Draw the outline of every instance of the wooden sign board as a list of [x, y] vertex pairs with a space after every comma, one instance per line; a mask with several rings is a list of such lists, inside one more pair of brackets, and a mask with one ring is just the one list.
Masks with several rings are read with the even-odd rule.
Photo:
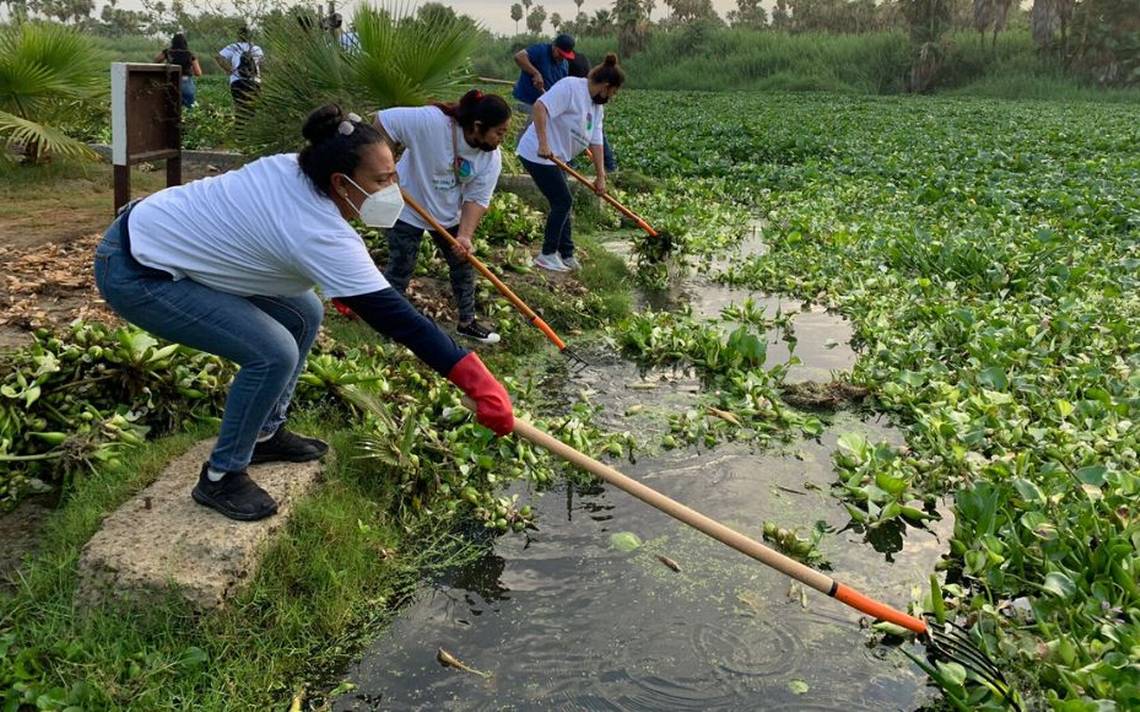
[[112, 133], [112, 162], [114, 166], [114, 208], [116, 212], [130, 200], [130, 166], [138, 163], [159, 160], [166, 160], [168, 186], [181, 184], [181, 70], [177, 65], [129, 63], [112, 63], [111, 68]]

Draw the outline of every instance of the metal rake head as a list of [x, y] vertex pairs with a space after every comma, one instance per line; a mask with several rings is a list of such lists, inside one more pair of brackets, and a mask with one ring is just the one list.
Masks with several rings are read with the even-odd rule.
[[950, 621], [939, 623], [933, 614], [927, 613], [924, 618], [927, 625], [925, 639], [929, 653], [936, 658], [960, 664], [996, 694], [1000, 695], [1011, 708], [1020, 712], [1021, 708], [1013, 689], [996, 663], [974, 642], [968, 630]]
[[588, 362], [576, 352], [568, 346], [561, 349], [561, 353], [569, 360], [569, 369], [572, 374], [578, 374], [590, 366]]

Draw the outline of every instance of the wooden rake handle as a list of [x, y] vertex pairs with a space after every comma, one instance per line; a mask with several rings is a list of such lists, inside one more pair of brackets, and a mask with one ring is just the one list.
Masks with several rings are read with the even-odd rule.
[[[658, 232], [640, 216], [611, 196], [608, 192], [603, 192], [600, 197], [633, 221], [651, 237], [658, 237]], [[587, 187], [593, 190], [593, 183], [585, 176], [556, 156], [549, 157], [557, 166]]]
[[[557, 347], [561, 352], [567, 348], [566, 344], [541, 317], [540, 317], [481, 261], [468, 251], [466, 255], [466, 260], [495, 286], [498, 291]], [[406, 203], [438, 233], [444, 237], [454, 249], [461, 246], [458, 240], [414, 199], [401, 187], [401, 192]]]
[[[776, 551], [702, 514], [578, 451], [537, 428], [526, 421], [516, 417], [513, 432], [532, 443], [545, 449], [687, 525], [772, 568], [806, 585], [870, 616], [893, 623], [919, 634], [925, 634], [927, 629], [925, 622], [862, 594], [822, 573]], [[475, 403], [464, 397], [464, 405], [473, 410]]]

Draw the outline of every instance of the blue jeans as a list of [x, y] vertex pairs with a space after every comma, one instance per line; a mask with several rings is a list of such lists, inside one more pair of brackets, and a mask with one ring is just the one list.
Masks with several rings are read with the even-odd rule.
[[606, 172], [612, 172], [617, 170], [616, 157], [609, 141], [608, 136], [603, 135], [603, 164]]
[[238, 471], [247, 468], [259, 434], [272, 434], [285, 422], [291, 397], [323, 318], [323, 305], [312, 291], [295, 297], [254, 296], [244, 297], [218, 291], [187, 278], [174, 281], [168, 273], [142, 265], [129, 254], [129, 232], [123, 228], [128, 212], [114, 220], [95, 252], [94, 271], [96, 285], [107, 303], [123, 318], [158, 337], [232, 360], [241, 366], [230, 387], [218, 439], [209, 461], [211, 466], [221, 471]]
[[184, 108], [190, 108], [195, 104], [196, 98], [196, 84], [194, 78], [190, 76], [183, 76], [180, 83], [181, 91], [181, 103]]
[[520, 156], [520, 160], [524, 168], [532, 177], [537, 187], [548, 200], [550, 207], [546, 223], [542, 254], [551, 254], [558, 252], [561, 257], [572, 257], [574, 252], [571, 230], [571, 218], [573, 199], [566, 177], [558, 166], [534, 163]]

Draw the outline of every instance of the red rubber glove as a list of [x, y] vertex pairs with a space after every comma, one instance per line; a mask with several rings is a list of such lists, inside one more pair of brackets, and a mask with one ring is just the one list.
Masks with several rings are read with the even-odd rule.
[[510, 398], [503, 386], [499, 383], [474, 352], [470, 352], [453, 366], [448, 376], [449, 380], [463, 390], [476, 404], [476, 420], [500, 436], [504, 436], [513, 431], [514, 417]]
[[355, 319], [356, 317], [355, 313], [336, 298], [333, 298], [331, 301], [336, 310], [343, 316], [350, 319]]

